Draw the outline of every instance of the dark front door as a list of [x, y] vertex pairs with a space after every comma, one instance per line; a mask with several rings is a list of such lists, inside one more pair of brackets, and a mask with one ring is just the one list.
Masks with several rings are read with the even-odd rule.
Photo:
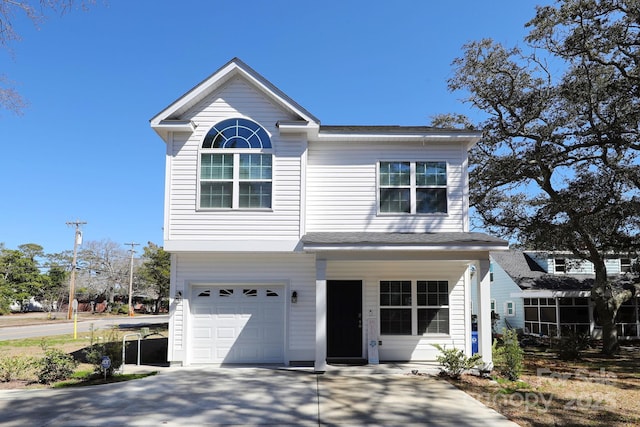
[[340, 281], [327, 281], [327, 358], [362, 358], [362, 281]]

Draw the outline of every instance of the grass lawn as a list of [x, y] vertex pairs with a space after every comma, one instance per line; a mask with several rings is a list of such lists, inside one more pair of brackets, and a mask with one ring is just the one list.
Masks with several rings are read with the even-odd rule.
[[[101, 342], [114, 336], [120, 342], [124, 334], [130, 334], [134, 332], [140, 332], [140, 328], [128, 328], [120, 330], [99, 330], [93, 331], [93, 337], [91, 332], [79, 333], [77, 339], [73, 339], [73, 334], [0, 341], [0, 366], [2, 361], [15, 356], [22, 357], [41, 358], [45, 353], [43, 345], [61, 350], [66, 353], [73, 354], [78, 358], [83, 354], [83, 350], [91, 346], [92, 338], [94, 343]], [[101, 384], [105, 383], [105, 378], [89, 379], [93, 370], [93, 365], [86, 363], [79, 363], [73, 378], [63, 382], [49, 385], [38, 384], [36, 372], [32, 369], [27, 370], [11, 381], [6, 382], [0, 381], [0, 389], [13, 389], [36, 388], [57, 387]], [[0, 324], [14, 326], [21, 324], [32, 324], [43, 321], [45, 314], [38, 317], [24, 317], [4, 318]], [[134, 375], [115, 375], [106, 382], [117, 382], [147, 376], [151, 374], [138, 374]], [[158, 328], [153, 328], [154, 337], [167, 336], [166, 326]], [[135, 344], [132, 350], [135, 354], [136, 349]]]
[[452, 383], [488, 406], [503, 414], [521, 426], [590, 426], [615, 427], [640, 425], [640, 346], [624, 347], [619, 356], [613, 359], [599, 354], [599, 350], [593, 349], [587, 350], [581, 360], [567, 362], [559, 360], [554, 353], [543, 349], [526, 349], [524, 373], [518, 382], [502, 380], [483, 379], [472, 375], [463, 375], [461, 379]]

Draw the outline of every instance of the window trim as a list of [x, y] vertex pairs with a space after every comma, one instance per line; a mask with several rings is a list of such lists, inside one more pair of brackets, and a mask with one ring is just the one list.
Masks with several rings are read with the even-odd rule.
[[566, 258], [554, 258], [554, 273], [557, 274], [566, 274], [567, 272], [567, 265]]
[[[419, 278], [408, 279], [406, 278], [379, 278], [377, 282], [378, 314], [380, 335], [390, 337], [449, 337], [451, 334], [451, 304], [452, 280], [443, 278], [438, 279], [434, 278], [427, 279]], [[382, 331], [382, 317], [381, 312], [385, 309], [400, 309], [411, 310], [411, 334], [384, 334]], [[431, 332], [418, 333], [418, 311], [421, 309], [447, 309], [448, 313], [447, 315], [448, 333], [439, 332], [429, 333]], [[411, 305], [382, 305], [380, 301], [382, 282], [410, 282], [411, 298]], [[418, 305], [418, 282], [447, 282], [447, 305], [431, 305], [427, 304], [423, 305]]]
[[516, 315], [516, 306], [514, 301], [510, 300], [504, 302], [504, 316], [507, 317], [515, 317]]
[[[415, 216], [445, 216], [449, 214], [450, 206], [450, 188], [449, 184], [450, 180], [450, 167], [449, 162], [442, 160], [425, 159], [415, 160], [380, 159], [376, 163], [376, 195], [377, 215], [386, 216], [404, 216], [408, 215]], [[384, 188], [409, 188], [410, 207], [409, 212], [383, 212], [381, 209], [381, 190]], [[409, 163], [410, 173], [410, 182], [408, 186], [396, 185], [398, 186], [381, 186], [381, 165], [384, 163]], [[444, 189], [446, 201], [444, 212], [417, 212], [417, 193], [419, 189]], [[418, 186], [416, 176], [416, 165], [419, 163], [439, 163], [444, 164], [446, 184], [442, 185], [426, 185]]]
[[[205, 211], [209, 212], [224, 211], [251, 211], [270, 212], [274, 210], [275, 191], [274, 180], [275, 170], [274, 153], [273, 144], [269, 141], [270, 148], [203, 148], [205, 141], [215, 127], [228, 120], [242, 120], [250, 122], [259, 127], [266, 133], [264, 127], [252, 120], [240, 117], [226, 119], [219, 122], [210, 128], [204, 136], [199, 145], [197, 157], [196, 211]], [[209, 154], [227, 154], [232, 156], [233, 160], [233, 167], [232, 176], [229, 180], [219, 179], [202, 179], [202, 170], [203, 156]], [[202, 206], [202, 184], [205, 182], [215, 182], [217, 181], [224, 181], [232, 183], [232, 199], [230, 207], [210, 207]], [[246, 182], [269, 183], [271, 187], [271, 202], [269, 207], [240, 207], [240, 190], [241, 184]], [[240, 157], [245, 154], [268, 155], [271, 159], [271, 179], [266, 179], [263, 178], [249, 179], [240, 178]]]

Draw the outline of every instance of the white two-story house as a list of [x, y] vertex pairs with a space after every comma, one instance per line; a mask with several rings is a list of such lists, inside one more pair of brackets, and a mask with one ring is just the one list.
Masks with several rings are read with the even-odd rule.
[[485, 362], [491, 364], [491, 331], [489, 283], [489, 251], [506, 249], [507, 242], [485, 234], [469, 232], [467, 151], [481, 138], [478, 131], [392, 126], [327, 126], [244, 63], [235, 58], [152, 118], [151, 126], [166, 143], [164, 247], [172, 256], [168, 361], [177, 365], [242, 363], [307, 364], [322, 372], [330, 361], [407, 361], [434, 360], [437, 354], [434, 343], [461, 348], [471, 354], [471, 288], [476, 285], [479, 298], [479, 350]]

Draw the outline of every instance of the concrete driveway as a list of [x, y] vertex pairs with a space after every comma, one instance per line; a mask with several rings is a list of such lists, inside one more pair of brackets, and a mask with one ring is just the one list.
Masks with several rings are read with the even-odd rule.
[[416, 366], [381, 365], [361, 367], [330, 368], [321, 376], [303, 369], [265, 368], [163, 368], [159, 375], [125, 383], [59, 390], [0, 391], [0, 426], [150, 426], [277, 425], [316, 426], [320, 425], [441, 426], [510, 426], [516, 425], [444, 381], [425, 375], [411, 375], [410, 369], [424, 370]]

